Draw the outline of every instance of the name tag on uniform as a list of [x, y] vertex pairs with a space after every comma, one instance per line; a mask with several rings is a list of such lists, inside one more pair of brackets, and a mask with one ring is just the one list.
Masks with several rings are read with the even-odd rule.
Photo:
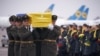
[[28, 13], [29, 16], [31, 20], [32, 27], [48, 27], [49, 23], [50, 25], [52, 21], [51, 18], [51, 13], [49, 12], [46, 12], [42, 13]]

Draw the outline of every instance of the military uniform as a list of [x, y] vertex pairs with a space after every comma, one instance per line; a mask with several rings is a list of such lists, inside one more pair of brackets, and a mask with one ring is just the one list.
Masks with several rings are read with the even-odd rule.
[[20, 39], [17, 33], [17, 28], [14, 28], [12, 32], [11, 32], [13, 37], [14, 37], [15, 42], [14, 47], [14, 55], [16, 56], [20, 56]]
[[[49, 32], [47, 28], [35, 28], [32, 33], [33, 37], [35, 37], [35, 41], [34, 39], [36, 46], [36, 56], [41, 56], [41, 55], [44, 50], [42, 50], [42, 42], [46, 42], [44, 39], [46, 38]], [[45, 47], [44, 46], [44, 48], [45, 48]]]
[[60, 27], [59, 27], [55, 25], [53, 30], [49, 30], [48, 28], [48, 32], [47, 34], [46, 32], [47, 36], [44, 36], [44, 41], [42, 42], [41, 49], [41, 56], [56, 56], [57, 50], [57, 46], [56, 39], [60, 36], [61, 32], [60, 31]]
[[69, 30], [67, 34], [69, 45], [67, 49], [68, 49], [68, 52], [70, 56], [71, 54], [71, 50], [70, 46], [71, 34], [72, 30]]
[[98, 54], [96, 54], [100, 56], [100, 30], [99, 28], [96, 32], [96, 37], [98, 38], [97, 41], [97, 50]]
[[89, 32], [90, 31], [85, 31], [84, 33], [84, 37], [83, 44], [84, 42], [83, 47], [83, 51], [82, 52], [83, 56], [90, 56], [91, 54], [91, 36]]
[[20, 56], [35, 56], [35, 45], [33, 39], [34, 41], [34, 37], [33, 37], [31, 32], [23, 26], [24, 27], [19, 28], [17, 32], [17, 33], [20, 38]]
[[15, 44], [14, 38], [15, 38], [12, 33], [14, 28], [15, 28], [15, 23], [16, 17], [17, 16], [13, 15], [9, 18], [9, 21], [11, 25], [12, 26], [7, 27], [7, 29], [6, 29], [9, 41], [8, 50], [8, 56], [15, 56], [14, 53], [14, 42]]
[[71, 56], [75, 56], [73, 55], [78, 54], [79, 50], [79, 43], [77, 34], [77, 30], [72, 30], [71, 34], [70, 45], [70, 50]]
[[57, 56], [67, 56], [68, 55], [67, 50], [66, 39], [62, 38], [58, 39], [57, 40], [57, 45], [59, 49], [58, 48], [58, 52]]
[[14, 38], [11, 33], [13, 28], [15, 27], [11, 26], [7, 28], [7, 34], [9, 39], [8, 52], [8, 56], [14, 56]]
[[91, 38], [92, 36], [91, 40], [91, 44], [92, 56], [96, 56], [97, 54], [97, 44], [96, 40], [97, 42], [97, 37], [95, 35], [96, 31], [92, 31], [91, 34]]

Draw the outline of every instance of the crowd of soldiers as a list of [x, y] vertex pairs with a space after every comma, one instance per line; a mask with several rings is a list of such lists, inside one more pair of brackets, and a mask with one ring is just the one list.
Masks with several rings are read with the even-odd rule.
[[11, 25], [7, 28], [7, 32], [9, 40], [8, 52], [8, 56], [100, 56], [100, 24], [94, 26], [90, 26], [86, 24], [84, 24], [81, 26], [77, 26], [76, 24], [72, 24], [65, 27], [65, 26], [58, 27], [60, 26], [55, 25], [57, 19], [57, 15], [52, 15], [52, 24], [48, 25], [48, 27], [36, 27], [38, 28], [31, 26], [30, 17], [26, 14], [19, 14], [17, 15], [12, 15], [9, 19], [9, 21]]
[[7, 33], [9, 40], [8, 52], [8, 56], [56, 56], [57, 54], [57, 47], [56, 40], [59, 36], [61, 32], [60, 31], [60, 27], [56, 25], [55, 26], [56, 19], [57, 21], [57, 17], [58, 16], [54, 15], [51, 16], [52, 22], [49, 26], [48, 24], [48, 27], [40, 27], [34, 28], [34, 26], [31, 26], [30, 17], [26, 14], [19, 14], [17, 15], [12, 15], [9, 19], [9, 21], [11, 25], [8, 27], [7, 28]]
[[86, 24], [81, 25], [83, 26], [77, 26], [76, 24], [73, 24], [65, 26], [63, 24], [61, 27], [61, 34], [59, 38], [57, 40], [58, 52], [58, 56], [100, 56], [100, 24], [96, 25], [90, 26]]

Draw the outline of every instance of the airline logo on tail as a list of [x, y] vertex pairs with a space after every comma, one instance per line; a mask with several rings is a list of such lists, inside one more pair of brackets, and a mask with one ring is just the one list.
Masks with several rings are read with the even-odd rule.
[[47, 12], [52, 12], [55, 5], [56, 4], [52, 4], [44, 11]]
[[81, 17], [77, 19], [79, 20], [86, 20], [87, 18], [88, 13], [89, 9], [90, 8], [85, 8], [87, 9], [83, 11], [81, 16], [79, 16]]
[[85, 5], [83, 5], [74, 13], [76, 14], [74, 14], [67, 19], [70, 20], [86, 20], [87, 19], [87, 15], [89, 10], [89, 8], [88, 8], [85, 10], [84, 11]]

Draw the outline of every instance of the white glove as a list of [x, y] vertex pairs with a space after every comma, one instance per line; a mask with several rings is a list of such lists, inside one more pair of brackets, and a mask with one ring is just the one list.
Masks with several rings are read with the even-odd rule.
[[49, 24], [48, 29], [53, 30], [54, 28], [53, 24]]
[[31, 32], [35, 29], [32, 27], [32, 23], [30, 26], [30, 30]]

